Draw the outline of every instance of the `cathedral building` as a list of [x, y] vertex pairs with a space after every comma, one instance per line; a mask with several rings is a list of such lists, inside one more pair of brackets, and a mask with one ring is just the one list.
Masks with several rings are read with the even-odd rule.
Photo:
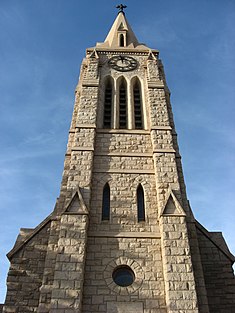
[[21, 229], [15, 245], [8, 255], [11, 264], [7, 280], [7, 297], [2, 309], [4, 313], [166, 313], [235, 313], [235, 281], [232, 266], [235, 259], [229, 250], [220, 232], [208, 232], [194, 217], [187, 198], [170, 100], [170, 94], [166, 81], [163, 65], [159, 57], [159, 52], [139, 42], [126, 18], [123, 5], [119, 5], [119, 12], [105, 40], [86, 50], [86, 56], [82, 62], [79, 81], [75, 93], [75, 102], [64, 165], [60, 194], [56, 202], [53, 212], [34, 229]]

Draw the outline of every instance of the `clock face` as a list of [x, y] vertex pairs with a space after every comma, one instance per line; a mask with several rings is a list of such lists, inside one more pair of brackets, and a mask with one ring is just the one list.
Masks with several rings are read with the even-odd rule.
[[138, 65], [137, 60], [132, 57], [128, 56], [125, 56], [119, 55], [111, 58], [108, 62], [109, 66], [116, 70], [124, 72], [129, 71], [136, 69], [137, 65]]

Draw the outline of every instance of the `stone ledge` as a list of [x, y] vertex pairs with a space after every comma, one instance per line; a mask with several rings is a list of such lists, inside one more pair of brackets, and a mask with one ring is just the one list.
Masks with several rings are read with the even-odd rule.
[[75, 147], [70, 149], [72, 150], [70, 151], [94, 151], [94, 148], [92, 147]]
[[126, 134], [137, 134], [150, 135], [150, 134], [149, 130], [144, 130], [128, 129], [97, 129], [96, 132], [99, 133], [109, 133]]
[[112, 156], [129, 157], [152, 157], [153, 155], [153, 153], [146, 153], [142, 152], [144, 153], [138, 152], [95, 152], [95, 156]]
[[151, 130], [172, 130], [172, 127], [170, 126], [153, 126], [152, 125]]
[[95, 169], [94, 168], [93, 173], [115, 173], [132, 174], [150, 174], [154, 175], [155, 174], [154, 170], [142, 170], [138, 169], [134, 170], [128, 169], [102, 169], [98, 168], [100, 169]]
[[155, 153], [175, 153], [177, 152], [173, 149], [156, 149], [152, 152]]
[[83, 80], [82, 85], [84, 87], [98, 87], [99, 85], [99, 81], [97, 80]]
[[[131, 54], [136, 55], [148, 55], [149, 53], [149, 48], [146, 47], [146, 49], [134, 48], [119, 48], [118, 50], [107, 47], [96, 46], [95, 49], [98, 54], [107, 54], [116, 55], [121, 53], [125, 53], [127, 55]], [[94, 51], [94, 48], [87, 48], [86, 50], [86, 54], [89, 55]], [[155, 49], [151, 49], [152, 52], [158, 56], [159, 52], [159, 51]]]
[[95, 124], [76, 124], [76, 127], [74, 128], [94, 128], [95, 130], [96, 126]]
[[159, 81], [153, 82], [149, 81], [151, 82], [148, 82], [148, 88], [159, 88], [164, 89], [165, 86], [164, 86], [163, 82]]
[[156, 239], [156, 238], [160, 239], [161, 238], [160, 233], [150, 232], [106, 232], [94, 231], [92, 232], [88, 232], [88, 237], [101, 237], [108, 238], [106, 237], [115, 238], [152, 238]]

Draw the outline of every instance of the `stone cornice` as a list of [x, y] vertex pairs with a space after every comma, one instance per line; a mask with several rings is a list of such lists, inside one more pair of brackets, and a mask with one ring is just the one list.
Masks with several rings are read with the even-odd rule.
[[[124, 54], [143, 55], [149, 55], [149, 53], [150, 49], [146, 47], [146, 49], [130, 48], [122, 48], [114, 49], [110, 48], [110, 49], [107, 48], [95, 47], [96, 52], [102, 54]], [[94, 51], [94, 48], [90, 48], [86, 49], [86, 54], [89, 55]], [[151, 49], [152, 52], [158, 56], [159, 52], [159, 51], [155, 49]]]

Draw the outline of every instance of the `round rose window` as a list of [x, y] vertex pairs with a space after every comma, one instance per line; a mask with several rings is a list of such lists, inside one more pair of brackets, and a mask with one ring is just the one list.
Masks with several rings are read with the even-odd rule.
[[134, 282], [135, 278], [135, 277], [134, 273], [130, 267], [125, 265], [126, 266], [120, 266], [114, 269], [112, 276], [113, 279], [116, 284], [123, 287], [126, 287], [130, 285]]

